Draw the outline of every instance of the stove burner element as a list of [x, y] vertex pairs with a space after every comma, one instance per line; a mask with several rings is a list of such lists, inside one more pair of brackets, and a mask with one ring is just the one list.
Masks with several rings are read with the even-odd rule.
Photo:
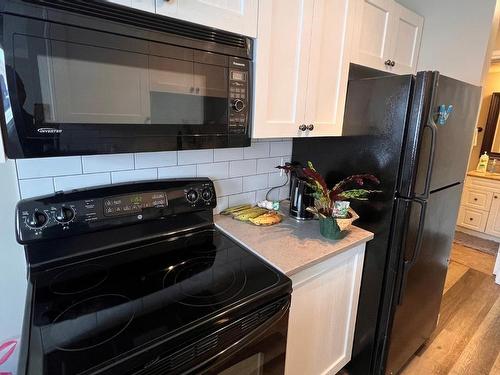
[[95, 264], [87, 264], [68, 269], [60, 273], [54, 278], [50, 284], [50, 289], [52, 293], [59, 295], [68, 295], [80, 293], [93, 289], [103, 283], [108, 278], [108, 272], [106, 268]]
[[53, 346], [60, 350], [67, 351], [81, 351], [89, 349], [105, 343], [113, 339], [125, 330], [134, 318], [135, 311], [132, 303], [129, 298], [122, 295], [114, 294], [108, 294], [91, 297], [76, 303], [71, 306], [63, 312], [55, 319], [50, 327], [50, 335]]
[[246, 275], [243, 269], [235, 271], [230, 263], [225, 263], [215, 264], [215, 258], [204, 257], [206, 258], [195, 258], [170, 267], [163, 279], [163, 288], [173, 287], [178, 288], [182, 299], [178, 301], [181, 304], [191, 306], [209, 306], [221, 304], [237, 297], [245, 287], [246, 281]]

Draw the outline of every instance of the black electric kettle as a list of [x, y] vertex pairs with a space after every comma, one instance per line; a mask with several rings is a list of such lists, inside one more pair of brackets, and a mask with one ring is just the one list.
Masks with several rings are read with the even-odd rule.
[[289, 209], [290, 216], [298, 220], [310, 220], [314, 218], [314, 215], [310, 212], [305, 209], [308, 207], [314, 205], [314, 199], [311, 194], [312, 190], [307, 184], [305, 180], [299, 177], [293, 172], [291, 172], [290, 193], [290, 211]]

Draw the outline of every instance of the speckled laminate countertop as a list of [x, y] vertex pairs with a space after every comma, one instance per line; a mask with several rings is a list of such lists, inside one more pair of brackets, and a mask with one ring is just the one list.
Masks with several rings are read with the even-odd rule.
[[496, 173], [484, 172], [470, 171], [466, 174], [469, 176], [473, 177], [477, 177], [495, 180], [500, 181], [500, 174]]
[[357, 227], [353, 226], [346, 237], [336, 241], [325, 239], [319, 232], [319, 224], [317, 220], [300, 222], [288, 217], [284, 219], [282, 223], [270, 227], [256, 226], [235, 220], [227, 216], [217, 215], [213, 218], [218, 228], [237, 242], [253, 251], [289, 276], [320, 262], [372, 239], [372, 233]]

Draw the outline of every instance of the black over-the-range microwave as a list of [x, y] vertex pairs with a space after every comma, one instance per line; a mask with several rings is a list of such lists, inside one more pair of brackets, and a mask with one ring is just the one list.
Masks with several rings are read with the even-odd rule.
[[0, 0], [0, 81], [3, 111], [1, 128], [8, 158], [16, 158], [210, 148], [241, 147], [250, 145], [253, 40], [243, 36], [131, 9], [104, 1], [28, 0]]

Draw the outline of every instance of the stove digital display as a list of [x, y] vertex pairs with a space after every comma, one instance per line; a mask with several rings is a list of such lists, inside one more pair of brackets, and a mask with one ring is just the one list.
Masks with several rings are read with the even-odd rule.
[[145, 193], [111, 197], [104, 200], [104, 216], [116, 216], [140, 213], [143, 209], [150, 208], [162, 208], [168, 206], [168, 200], [165, 192], [149, 192]]

